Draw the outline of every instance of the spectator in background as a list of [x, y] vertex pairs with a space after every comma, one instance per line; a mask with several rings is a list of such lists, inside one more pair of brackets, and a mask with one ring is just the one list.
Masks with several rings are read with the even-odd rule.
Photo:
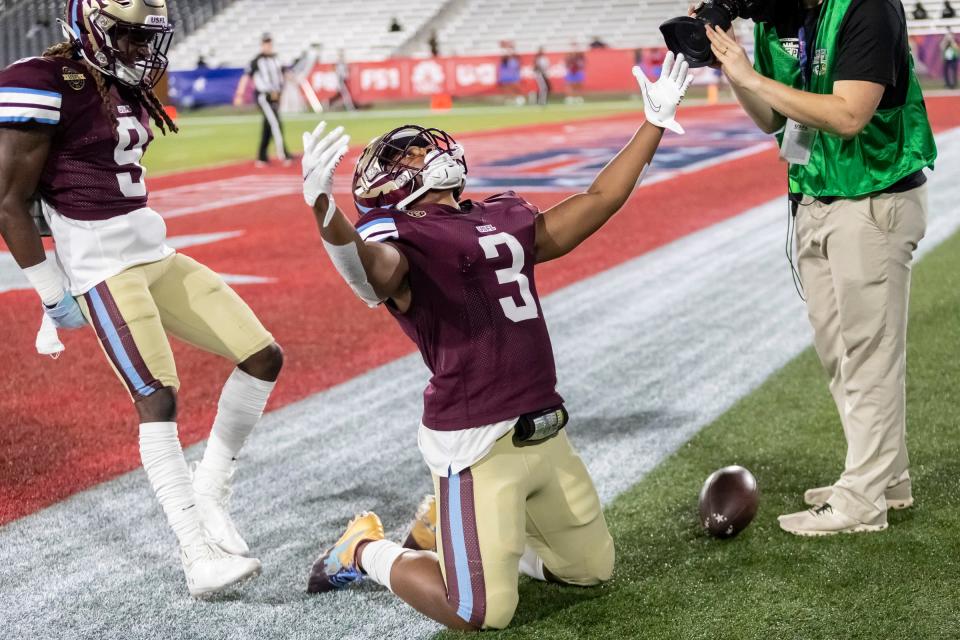
[[956, 89], [958, 82], [958, 58], [960, 58], [960, 47], [951, 29], [948, 25], [947, 31], [940, 44], [943, 59], [945, 84], [948, 89]]
[[209, 65], [203, 53], [199, 53], [196, 63], [196, 69], [208, 69]]
[[391, 23], [389, 26], [389, 32], [399, 32], [403, 31], [403, 28], [396, 17], [391, 17]]
[[601, 49], [609, 47], [599, 36], [593, 36], [593, 38], [589, 45], [590, 49]]
[[346, 62], [344, 49], [338, 51], [338, 59], [335, 69], [337, 80], [337, 93], [329, 100], [328, 107], [332, 107], [338, 100], [343, 104], [344, 110], [349, 111], [354, 111], [356, 107], [349, 88], [349, 64]]
[[521, 64], [518, 56], [510, 49], [501, 57], [498, 69], [498, 86], [505, 92], [513, 96], [513, 100], [520, 106], [526, 102], [520, 85], [521, 75]]
[[255, 91], [255, 100], [263, 115], [262, 134], [256, 162], [256, 166], [266, 166], [268, 162], [267, 150], [272, 137], [277, 157], [286, 165], [290, 163], [290, 155], [285, 145], [279, 110], [279, 104], [285, 80], [286, 71], [274, 53], [272, 37], [265, 33], [261, 39], [261, 51], [251, 62], [249, 68], [242, 77], [235, 94], [234, 103], [237, 107], [243, 103], [249, 83], [252, 77]]
[[544, 47], [540, 47], [534, 59], [533, 69], [533, 73], [537, 88], [536, 101], [539, 106], [546, 106], [548, 102], [551, 89], [551, 85], [549, 79], [549, 60], [544, 51]]
[[944, 2], [944, 7], [942, 13], [942, 19], [951, 19], [956, 17], [956, 13], [951, 4], [949, 0]]
[[432, 57], [437, 57], [440, 55], [439, 50], [439, 45], [438, 38], [436, 30], [432, 31], [429, 39], [428, 40], [428, 45]]
[[928, 18], [928, 13], [919, 1], [917, 3], [912, 13], [913, 18], [916, 20], [923, 20]]
[[583, 102], [582, 92], [583, 84], [585, 77], [585, 55], [582, 51], [574, 50], [567, 54], [565, 58], [565, 63], [566, 71], [565, 80], [567, 88], [567, 94], [565, 101], [567, 104]]

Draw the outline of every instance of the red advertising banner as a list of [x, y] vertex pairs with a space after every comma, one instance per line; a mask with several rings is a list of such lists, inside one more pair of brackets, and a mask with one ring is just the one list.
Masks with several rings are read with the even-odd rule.
[[[533, 67], [534, 54], [516, 55], [517, 61], [509, 61], [506, 56], [469, 56], [416, 59], [403, 58], [377, 62], [362, 62], [349, 64], [348, 87], [355, 102], [363, 103], [390, 100], [414, 100], [442, 94], [461, 97], [503, 94], [525, 94], [536, 90]], [[578, 73], [576, 62], [566, 53], [546, 53], [549, 63], [548, 75], [552, 91], [563, 94], [573, 92], [636, 92], [636, 82], [630, 71], [634, 64], [640, 61], [651, 76], [655, 76], [664, 53], [662, 49], [627, 50], [621, 49], [596, 49], [584, 52], [581, 64], [582, 73]], [[309, 82], [320, 99], [331, 99], [339, 91], [335, 64], [320, 64], [310, 73]]]

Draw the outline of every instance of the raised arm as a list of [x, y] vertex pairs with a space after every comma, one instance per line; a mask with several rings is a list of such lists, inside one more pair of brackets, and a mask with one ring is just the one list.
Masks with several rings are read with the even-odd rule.
[[304, 134], [304, 194], [307, 204], [312, 207], [319, 226], [324, 247], [338, 272], [364, 302], [373, 307], [388, 298], [398, 297], [406, 288], [407, 260], [397, 248], [389, 244], [364, 241], [333, 200], [333, 180], [336, 169], [348, 149], [349, 139], [340, 126], [321, 138], [327, 123], [322, 121], [313, 132]]
[[757, 102], [766, 104], [773, 112], [810, 127], [831, 133], [846, 139], [852, 139], [860, 133], [873, 117], [884, 93], [884, 85], [876, 82], [852, 80], [834, 82], [832, 94], [819, 94], [798, 90], [766, 77], [755, 71], [744, 50], [737, 41], [721, 30], [708, 27], [707, 33], [712, 50], [748, 112], [762, 130], [769, 131], [747, 106]]
[[651, 163], [666, 127], [681, 134], [683, 129], [675, 119], [676, 108], [694, 78], [688, 72], [688, 66], [681, 55], [674, 62], [673, 53], [667, 53], [660, 79], [655, 83], [650, 83], [638, 66], [633, 71], [640, 84], [645, 106], [647, 121], [635, 134], [631, 140], [605, 167], [586, 191], [570, 197], [544, 212], [537, 220], [536, 237], [536, 262], [552, 260], [568, 253], [596, 231], [622, 207]]

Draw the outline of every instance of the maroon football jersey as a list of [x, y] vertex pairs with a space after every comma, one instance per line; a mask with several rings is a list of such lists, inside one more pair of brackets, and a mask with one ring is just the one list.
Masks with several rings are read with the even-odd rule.
[[366, 241], [390, 241], [402, 251], [409, 263], [408, 279], [412, 294], [411, 308], [403, 314], [387, 304], [405, 333], [416, 343], [424, 360], [433, 375], [424, 394], [424, 425], [435, 430], [455, 430], [482, 426], [563, 403], [556, 391], [556, 374], [552, 347], [538, 298], [534, 278], [536, 208], [511, 191], [480, 202], [462, 201], [460, 210], [444, 205], [413, 205], [407, 212], [377, 208], [363, 215], [356, 227]]
[[24, 59], [0, 71], [0, 127], [37, 123], [56, 127], [47, 162], [40, 180], [39, 191], [42, 198], [64, 216], [80, 220], [101, 220], [123, 215], [147, 205], [147, 194], [141, 158], [152, 137], [148, 115], [128, 89], [107, 77], [113, 104], [113, 117], [108, 117], [91, 72], [81, 62], [64, 58], [37, 58]]

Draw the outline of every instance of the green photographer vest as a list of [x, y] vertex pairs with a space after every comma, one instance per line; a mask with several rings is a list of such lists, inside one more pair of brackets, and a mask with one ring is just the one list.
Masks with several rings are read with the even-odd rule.
[[[918, 79], [915, 73], [911, 55], [909, 86], [905, 104], [900, 107], [878, 110], [863, 130], [850, 141], [822, 130], [816, 135], [809, 165], [789, 165], [789, 188], [791, 193], [802, 193], [813, 197], [828, 196], [854, 198], [881, 191], [907, 176], [925, 167], [933, 167], [937, 151]], [[840, 27], [852, 0], [823, 0], [814, 49], [807, 54], [812, 57], [810, 86], [805, 89], [798, 59], [785, 50], [773, 25], [758, 22], [755, 28], [755, 67], [759, 73], [794, 88], [826, 95], [833, 92], [833, 73]], [[782, 141], [782, 132], [776, 137]]]

